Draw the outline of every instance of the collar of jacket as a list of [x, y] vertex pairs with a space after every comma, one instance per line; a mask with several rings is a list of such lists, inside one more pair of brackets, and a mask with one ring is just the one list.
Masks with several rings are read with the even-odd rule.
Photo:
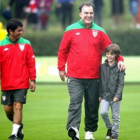
[[15, 41], [13, 41], [9, 38], [9, 34], [7, 34], [6, 37], [6, 39], [10, 41], [10, 42], [15, 44], [16, 43], [18, 42], [20, 38]]
[[[86, 28], [84, 23], [83, 23], [81, 19], [79, 20], [79, 24], [80, 24], [85, 28]], [[94, 25], [95, 24], [93, 20], [91, 26], [89, 29], [91, 29]]]
[[117, 60], [113, 65], [109, 66], [108, 64], [108, 60], [106, 58], [105, 63], [106, 65], [111, 68], [115, 67], [117, 64]]

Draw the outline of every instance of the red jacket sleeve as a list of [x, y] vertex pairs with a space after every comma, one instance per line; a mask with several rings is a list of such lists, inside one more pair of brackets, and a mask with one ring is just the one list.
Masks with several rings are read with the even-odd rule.
[[1, 73], [2, 61], [2, 46], [0, 46], [0, 73]]
[[112, 42], [106, 33], [102, 32], [101, 33], [101, 39], [100, 37], [101, 43], [101, 47], [103, 52], [105, 52], [106, 49], [108, 45], [112, 44]]
[[70, 31], [68, 31], [64, 33], [62, 40], [59, 47], [58, 56], [58, 67], [59, 71], [64, 71], [65, 70], [65, 66], [67, 59], [70, 47], [70, 37], [71, 39]]
[[1, 80], [1, 68], [2, 62], [1, 53], [1, 49], [2, 47], [0, 45], [0, 82]]
[[29, 73], [29, 76], [30, 80], [35, 80], [36, 78], [36, 74], [35, 61], [35, 55], [34, 55], [32, 47], [30, 45], [28, 46], [27, 59], [27, 65]]
[[118, 61], [119, 62], [120, 61], [124, 61], [124, 58], [120, 55], [119, 54], [117, 62]]

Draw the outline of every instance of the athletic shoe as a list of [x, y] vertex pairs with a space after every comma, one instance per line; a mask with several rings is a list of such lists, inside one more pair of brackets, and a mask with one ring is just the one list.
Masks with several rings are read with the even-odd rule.
[[93, 132], [88, 131], [86, 132], [85, 133], [85, 140], [95, 140], [95, 138], [93, 136]]
[[77, 128], [75, 127], [70, 127], [68, 130], [68, 136], [72, 138], [72, 140], [80, 140], [79, 137], [79, 132]]
[[111, 133], [111, 129], [108, 129], [106, 136], [106, 139], [109, 140], [110, 139], [112, 134]]
[[112, 135], [112, 140], [118, 140], [118, 138], [113, 136]]
[[9, 140], [23, 140], [21, 139], [15, 135], [11, 135], [9, 138]]
[[18, 131], [17, 136], [22, 140], [23, 140], [24, 136], [23, 131], [23, 124], [21, 122], [21, 125]]

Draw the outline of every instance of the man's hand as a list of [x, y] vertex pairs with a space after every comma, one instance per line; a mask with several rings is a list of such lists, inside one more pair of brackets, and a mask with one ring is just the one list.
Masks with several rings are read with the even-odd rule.
[[120, 71], [124, 71], [126, 68], [123, 61], [119, 61], [118, 64], [118, 68]]
[[66, 73], [65, 71], [59, 71], [59, 75], [62, 81], [65, 81]]
[[33, 92], [35, 91], [36, 87], [35, 82], [34, 81], [30, 81], [30, 91]]

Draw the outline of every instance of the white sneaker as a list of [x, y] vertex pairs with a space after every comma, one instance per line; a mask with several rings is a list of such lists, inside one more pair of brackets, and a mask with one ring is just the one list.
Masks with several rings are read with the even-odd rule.
[[95, 138], [93, 136], [93, 132], [88, 131], [86, 132], [85, 133], [85, 140], [95, 140]]
[[106, 140], [108, 140], [112, 138], [110, 136], [106, 136]]
[[80, 140], [79, 135], [79, 130], [75, 127], [71, 127], [68, 129], [68, 133], [69, 137], [73, 138], [75, 140]]

